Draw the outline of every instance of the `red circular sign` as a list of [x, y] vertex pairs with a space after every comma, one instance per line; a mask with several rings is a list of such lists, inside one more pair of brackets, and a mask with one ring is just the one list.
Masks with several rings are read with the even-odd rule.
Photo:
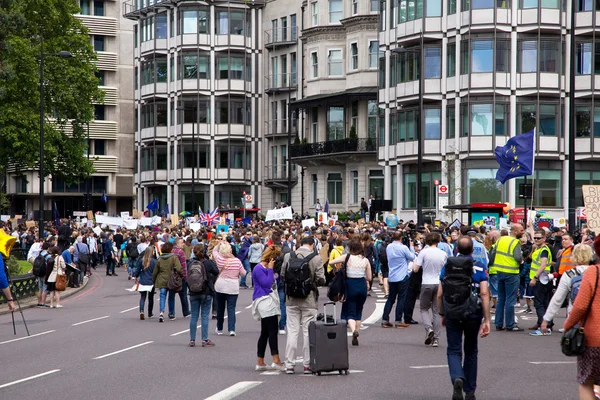
[[442, 185], [438, 187], [440, 188], [438, 189], [440, 194], [446, 194], [448, 191], [448, 187], [446, 185]]
[[440, 181], [438, 180], [434, 180], [434, 184], [435, 186], [439, 186], [440, 185]]

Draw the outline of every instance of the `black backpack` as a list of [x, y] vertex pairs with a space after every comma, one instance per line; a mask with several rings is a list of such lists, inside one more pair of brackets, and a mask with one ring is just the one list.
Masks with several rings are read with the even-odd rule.
[[314, 288], [311, 277], [309, 262], [317, 255], [314, 252], [306, 257], [299, 257], [295, 252], [291, 252], [287, 268], [285, 272], [285, 293], [292, 298], [306, 298]]
[[471, 258], [465, 257], [448, 257], [442, 280], [443, 297], [442, 295], [444, 313], [447, 318], [453, 320], [464, 320], [481, 310], [481, 302], [478, 296], [473, 290], [473, 271], [474, 262]]
[[137, 259], [139, 257], [139, 253], [136, 245], [132, 243], [131, 243], [127, 252], [128, 257], [133, 259]]
[[203, 262], [199, 260], [194, 259], [192, 260], [188, 260], [187, 265], [188, 269], [187, 278], [187, 282], [189, 289], [191, 293], [198, 293], [203, 292], [206, 288], [208, 284], [208, 275], [205, 266]]
[[327, 295], [330, 301], [337, 302], [345, 302], [346, 278], [346, 267], [351, 254], [348, 254], [341, 268], [335, 272], [335, 274], [328, 288]]
[[33, 275], [37, 277], [44, 277], [46, 274], [46, 267], [47, 261], [46, 257], [40, 254], [35, 259], [33, 265]]

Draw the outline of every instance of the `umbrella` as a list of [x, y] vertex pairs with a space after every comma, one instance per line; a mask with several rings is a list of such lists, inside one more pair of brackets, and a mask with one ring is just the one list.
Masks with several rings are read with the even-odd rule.
[[191, 213], [186, 211], [182, 211], [179, 215], [185, 217], [193, 215]]

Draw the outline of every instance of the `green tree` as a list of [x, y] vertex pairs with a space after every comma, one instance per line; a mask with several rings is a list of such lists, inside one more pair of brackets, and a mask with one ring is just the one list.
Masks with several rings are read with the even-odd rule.
[[[0, 0], [0, 166], [13, 166], [18, 171], [38, 167], [40, 135], [39, 124], [39, 70], [40, 54], [55, 54], [61, 51], [67, 51], [73, 53], [74, 58], [45, 57], [44, 62], [45, 114], [44, 134], [45, 174], [60, 178], [70, 183], [93, 172], [93, 167], [85, 156], [87, 148], [86, 124], [94, 118], [94, 103], [102, 103], [104, 93], [99, 90], [95, 64], [96, 55], [90, 41], [87, 29], [73, 14], [80, 12], [77, 0]], [[65, 134], [65, 127], [70, 127], [70, 135]]]

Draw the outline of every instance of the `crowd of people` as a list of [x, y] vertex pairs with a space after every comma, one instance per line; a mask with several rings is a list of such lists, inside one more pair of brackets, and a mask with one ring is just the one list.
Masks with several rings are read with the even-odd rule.
[[[561, 308], [567, 308], [568, 316], [563, 329], [568, 329], [585, 320], [587, 351], [578, 358], [578, 380], [581, 399], [594, 399], [594, 384], [600, 384], [600, 297], [595, 297], [598, 269], [594, 264], [600, 251], [600, 239], [584, 228], [576, 239], [564, 229], [535, 229], [515, 223], [503, 230], [472, 226], [450, 227], [445, 224], [416, 226], [411, 220], [392, 229], [380, 222], [350, 222], [304, 228], [300, 219], [269, 223], [260, 221], [232, 226], [227, 233], [208, 226], [195, 233], [182, 222], [174, 227], [104, 230], [99, 234], [89, 227], [78, 228], [76, 223], [66, 220], [40, 241], [33, 230], [19, 227], [10, 233], [18, 239], [39, 280], [38, 307], [47, 307], [48, 294], [51, 308], [62, 307], [55, 283], [58, 275], [68, 274], [70, 286], [79, 286], [98, 266], [105, 265], [107, 276], [115, 276], [118, 265], [127, 268], [127, 275], [140, 289], [140, 320], [154, 317], [154, 295], [157, 290], [160, 296], [158, 322], [176, 319], [176, 296], [180, 299], [182, 316], [190, 319], [190, 347], [196, 346], [197, 324], [201, 319], [201, 347], [212, 347], [216, 345], [209, 337], [209, 320], [216, 319], [215, 335], [236, 335], [236, 306], [240, 290], [253, 289], [253, 315], [260, 323], [261, 330], [257, 345], [256, 370], [276, 369], [294, 375], [299, 334], [303, 335], [303, 373], [310, 373], [308, 325], [318, 317], [319, 287], [329, 284], [341, 270], [345, 277], [345, 294], [340, 319], [346, 321], [353, 346], [358, 346], [363, 307], [375, 284], [380, 286], [386, 298], [381, 324], [382, 328], [405, 328], [419, 324], [413, 317], [417, 299], [426, 346], [438, 347], [442, 326], [446, 328], [447, 354], [454, 399], [476, 399], [478, 337], [488, 337], [493, 323], [496, 331], [520, 332], [527, 328], [532, 336], [545, 337], [556, 331], [553, 320]], [[533, 327], [522, 327], [517, 314], [534, 314], [538, 317]], [[279, 357], [278, 336], [287, 334], [285, 358]], [[271, 350], [272, 364], [264, 362], [267, 344]]]

